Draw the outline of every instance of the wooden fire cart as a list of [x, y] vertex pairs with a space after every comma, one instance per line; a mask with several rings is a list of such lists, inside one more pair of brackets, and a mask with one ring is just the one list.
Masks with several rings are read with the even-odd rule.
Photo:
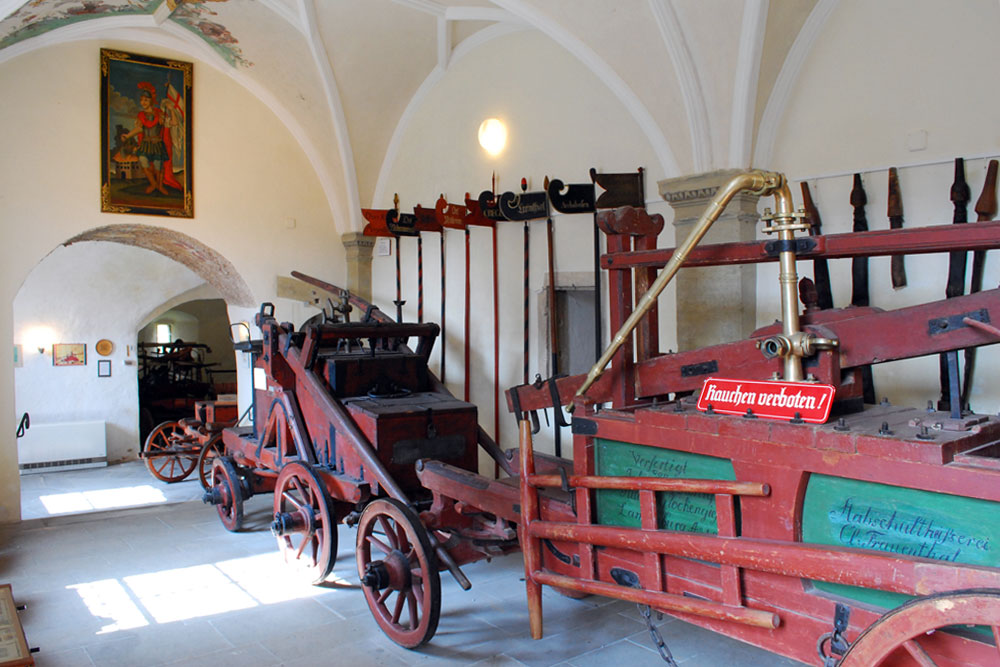
[[[514, 472], [508, 459], [478, 425], [476, 406], [454, 398], [427, 368], [427, 360], [439, 328], [435, 323], [396, 323], [368, 303], [318, 279], [292, 274], [343, 298], [336, 311], [298, 331], [290, 324], [276, 321], [272, 304], [264, 304], [254, 320], [263, 336], [242, 346], [254, 356], [254, 425], [223, 430], [224, 454], [213, 461], [212, 485], [203, 499], [216, 506], [224, 527], [236, 531], [242, 526], [244, 501], [254, 494], [273, 492], [274, 517], [271, 527], [285, 560], [316, 584], [331, 573], [337, 553], [337, 525], [343, 522], [357, 527], [356, 561], [365, 598], [379, 626], [394, 641], [410, 649], [431, 639], [439, 621], [441, 597], [439, 570], [449, 570], [463, 588], [472, 586], [459, 566], [518, 549], [514, 509], [519, 501], [516, 480], [503, 483], [478, 476], [479, 444], [503, 469]], [[463, 490], [475, 489], [485, 500], [475, 505], [461, 504], [433, 489], [446, 489], [457, 483]], [[352, 305], [365, 314], [360, 321], [348, 321]], [[493, 503], [505, 507], [504, 517], [489, 511]], [[406, 345], [409, 338], [417, 341], [414, 350]]]
[[[803, 662], [826, 665], [1000, 665], [1000, 418], [959, 409], [957, 350], [1000, 342], [1000, 289], [889, 311], [866, 307], [817, 310], [809, 288], [802, 291], [807, 308], [800, 313], [795, 259], [857, 257], [1000, 248], [1000, 222], [796, 238], [806, 227], [781, 174], [748, 172], [721, 188], [687, 241], [675, 250], [631, 250], [660, 227], [641, 210], [621, 209], [600, 217], [607, 239], [611, 321], [618, 334], [591, 374], [510, 389], [507, 406], [522, 419], [531, 411], [573, 402], [574, 459], [569, 474], [540, 469], [527, 421], [521, 421], [521, 531], [532, 635], [542, 635], [541, 585], [633, 601]], [[681, 266], [701, 266], [779, 261], [783, 321], [752, 333], [748, 340], [662, 355], [656, 348], [656, 297]], [[939, 353], [951, 380], [948, 411], [862, 403], [862, 372], [869, 365]], [[770, 241], [694, 247], [732, 196], [743, 189], [775, 197], [775, 213], [764, 216]], [[572, 493], [576, 509], [563, 519], [539, 491], [555, 487]], [[633, 289], [645, 295], [633, 306]]]
[[214, 458], [222, 452], [222, 429], [236, 425], [239, 418], [236, 400], [222, 399], [210, 401], [195, 401], [195, 416], [174, 421], [166, 421], [155, 427], [147, 437], [140, 455], [144, 460], [149, 471], [154, 477], [168, 483], [183, 481], [197, 468], [201, 485], [207, 489], [209, 485], [209, 478]]

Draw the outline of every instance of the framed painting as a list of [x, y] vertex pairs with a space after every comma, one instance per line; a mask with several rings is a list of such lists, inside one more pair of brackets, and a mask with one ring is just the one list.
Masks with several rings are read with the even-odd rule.
[[97, 365], [97, 377], [111, 377], [111, 360], [98, 360]]
[[53, 366], [71, 366], [86, 365], [86, 344], [77, 344], [52, 344]]
[[101, 48], [101, 208], [102, 212], [160, 215], [194, 218], [192, 158], [192, 94], [193, 64]]

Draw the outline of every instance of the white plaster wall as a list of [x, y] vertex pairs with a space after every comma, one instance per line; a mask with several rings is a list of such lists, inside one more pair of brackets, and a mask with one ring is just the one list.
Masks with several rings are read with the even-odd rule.
[[[249, 286], [256, 302], [274, 298], [277, 277], [296, 269], [335, 282], [344, 281], [344, 252], [330, 216], [328, 203], [307, 159], [279, 119], [259, 101], [220, 72], [196, 62], [194, 89], [194, 171], [195, 219], [183, 220], [155, 217], [103, 214], [99, 211], [99, 47], [109, 47], [159, 56], [193, 59], [184, 55], [136, 42], [91, 40], [56, 46], [22, 55], [0, 65], [0, 86], [6, 102], [0, 106], [0, 142], [7, 157], [0, 162], [0, 222], [5, 240], [0, 256], [0, 303], [12, 304], [20, 285], [39, 261], [62, 242], [83, 231], [109, 224], [125, 223], [161, 226], [193, 237], [226, 257]], [[16, 463], [13, 367], [9, 355], [0, 355], [0, 402], [12, 407], [0, 414], [0, 523], [19, 518], [18, 479]], [[10, 305], [0, 309], [0, 346], [10, 350], [14, 340]], [[257, 305], [229, 305], [233, 320], [251, 316]], [[148, 302], [144, 312], [150, 312], [163, 301]]]
[[[825, 234], [851, 231], [853, 210], [849, 203], [853, 171], [863, 172], [869, 229], [888, 229], [886, 206], [888, 166], [898, 166], [906, 227], [951, 223], [953, 210], [949, 197], [954, 157], [966, 157], [966, 176], [973, 195], [967, 211], [971, 221], [977, 218], [973, 206], [981, 191], [988, 157], [1000, 154], [1000, 125], [995, 110], [1000, 99], [995, 86], [983, 84], [994, 80], [1000, 49], [994, 36], [1000, 28], [1000, 5], [987, 0], [949, 3], [946, 13], [939, 2], [912, 0], [872, 3], [845, 0], [838, 4], [806, 60], [779, 131], [772, 165], [760, 165], [786, 172], [793, 181], [807, 180], [822, 217]], [[945, 254], [912, 256], [906, 259], [908, 286], [900, 290], [891, 289], [888, 257], [870, 260], [871, 305], [889, 309], [944, 299], [948, 260]], [[900, 405], [922, 406], [940, 394], [937, 356], [875, 366], [876, 393]], [[992, 380], [1000, 369], [1000, 351], [995, 346], [980, 349], [971, 404], [976, 412], [997, 412], [1000, 390]], [[770, 323], [779, 314], [776, 266], [763, 264], [758, 271], [758, 323]], [[850, 259], [829, 262], [836, 306], [847, 306], [851, 299]], [[1000, 277], [996, 252], [988, 254], [984, 288], [996, 286]], [[926, 148], [912, 151], [906, 136], [915, 131], [927, 132]], [[873, 331], [872, 336], [906, 336], [906, 331]], [[812, 275], [812, 262], [799, 262], [800, 275]], [[795, 181], [792, 194], [800, 201], [800, 185]]]
[[[646, 189], [650, 210], [663, 213], [668, 222], [660, 244], [672, 245], [671, 211], [656, 193], [656, 181], [664, 177], [639, 128], [606, 87], [563, 50], [538, 32], [524, 31], [495, 40], [455, 62], [412, 117], [384, 187], [387, 201], [373, 201], [373, 207], [391, 208], [391, 194], [398, 191], [404, 211], [418, 204], [431, 207], [441, 192], [453, 203], [462, 203], [466, 191], [474, 197], [489, 187], [495, 171], [498, 191], [518, 191], [521, 177], [529, 178], [529, 190], [541, 190], [545, 175], [568, 182], [589, 182], [589, 167], [608, 172], [630, 172], [641, 166], [647, 168]], [[493, 362], [492, 243], [490, 229], [474, 227], [471, 231], [471, 401], [478, 406], [481, 425], [493, 434]], [[500, 392], [522, 381], [523, 309], [523, 252], [521, 223], [501, 223], [498, 230], [500, 297]], [[450, 229], [446, 232], [447, 284], [447, 385], [458, 396], [463, 397], [465, 233]], [[545, 221], [531, 222], [530, 289], [531, 375], [548, 376], [547, 328], [538, 322], [547, 270]], [[592, 215], [559, 216], [555, 216], [556, 274], [592, 272]], [[438, 235], [427, 233], [423, 241], [425, 320], [440, 322], [440, 252]], [[395, 255], [373, 259], [373, 299], [383, 310], [395, 316]], [[405, 321], [416, 321], [416, 239], [403, 238], [401, 254]], [[489, 158], [476, 141], [479, 124], [492, 115], [508, 124], [508, 148], [499, 158]], [[501, 446], [516, 446], [516, 424], [500, 395]], [[664, 349], [676, 346], [672, 316], [662, 325]], [[552, 452], [551, 429], [543, 429], [535, 446]], [[663, 311], [673, 314], [672, 293], [661, 298]], [[568, 454], [570, 437], [567, 428], [562, 439]], [[438, 345], [430, 365], [438, 371]]]

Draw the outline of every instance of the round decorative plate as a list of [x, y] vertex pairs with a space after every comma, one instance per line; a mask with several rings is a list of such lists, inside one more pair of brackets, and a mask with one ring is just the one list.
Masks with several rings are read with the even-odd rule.
[[95, 349], [98, 354], [102, 356], [107, 356], [111, 354], [113, 350], [113, 344], [110, 340], [106, 339], [101, 339], [95, 344]]

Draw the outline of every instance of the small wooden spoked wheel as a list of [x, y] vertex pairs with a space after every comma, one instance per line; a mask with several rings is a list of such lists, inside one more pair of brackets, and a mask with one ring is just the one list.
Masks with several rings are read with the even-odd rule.
[[338, 541], [337, 527], [328, 492], [319, 477], [309, 465], [301, 462], [291, 462], [283, 467], [277, 479], [274, 494], [274, 520], [271, 525], [271, 531], [276, 536], [279, 550], [282, 554], [286, 563], [300, 570], [312, 584], [319, 584], [331, 573], [336, 558]]
[[197, 466], [200, 482], [203, 488], [207, 490], [211, 485], [211, 473], [214, 459], [224, 454], [224, 446], [221, 434], [216, 434], [209, 439], [202, 447], [197, 458]]
[[388, 637], [405, 648], [415, 648], [429, 641], [436, 631], [439, 619], [441, 594], [437, 560], [426, 531], [415, 512], [395, 499], [383, 498], [370, 502], [362, 513], [358, 526], [356, 554], [358, 570], [366, 600], [375, 620]]
[[195, 468], [197, 464], [197, 456], [190, 453], [178, 453], [169, 451], [184, 445], [184, 430], [177, 421], [171, 422], [160, 423], [149, 435], [145, 443], [144, 452], [145, 463], [150, 473], [156, 478], [168, 483], [173, 483], [185, 479]]
[[887, 613], [858, 636], [840, 662], [838, 667], [865, 667], [907, 665], [930, 667], [938, 665], [967, 665], [981, 667], [1000, 665], [1000, 589], [974, 589], [941, 593], [914, 599]]
[[241, 529], [243, 521], [243, 510], [244, 496], [242, 483], [232, 459], [226, 456], [215, 457], [212, 464], [211, 487], [206, 493], [207, 498], [209, 493], [214, 497], [212, 501], [216, 506], [221, 521], [227, 529], [234, 532]]

